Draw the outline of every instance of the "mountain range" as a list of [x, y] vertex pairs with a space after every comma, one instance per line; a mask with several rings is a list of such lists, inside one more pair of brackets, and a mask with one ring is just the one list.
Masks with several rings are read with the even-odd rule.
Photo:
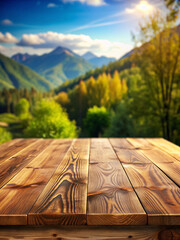
[[54, 87], [58, 86], [67, 80], [78, 76], [83, 74], [89, 70], [91, 70], [93, 67], [90, 63], [81, 57], [70, 50], [66, 48], [60, 47], [59, 47], [49, 53], [39, 56], [37, 55], [19, 54], [12, 56], [12, 60], [13, 59], [18, 62], [27, 66], [45, 78], [51, 82]]
[[81, 56], [75, 53], [67, 48], [62, 47], [58, 47], [49, 53], [44, 54], [40, 56], [35, 54], [31, 55], [27, 53], [24, 54], [18, 53], [9, 58], [1, 54], [0, 55], [0, 89], [5, 88], [25, 88], [29, 89], [33, 87], [41, 91], [47, 91], [58, 86], [59, 86], [67, 80], [75, 78], [82, 75], [91, 70], [101, 66], [106, 65], [110, 62], [116, 60], [113, 58], [108, 58], [103, 56], [99, 57], [92, 53], [88, 52]]
[[37, 73], [45, 78], [52, 83], [53, 87], [57, 87], [67, 80], [72, 79], [79, 76], [84, 74], [91, 69], [105, 65], [114, 60], [113, 58], [102, 57], [98, 57], [92, 53], [88, 52], [82, 56], [80, 56], [67, 48], [62, 47], [58, 47], [49, 53], [44, 54], [40, 56], [36, 55], [30, 55], [26, 53], [24, 54], [18, 53], [12, 56], [12, 59], [22, 64], [27, 66]]
[[115, 61], [117, 59], [113, 58], [109, 58], [104, 56], [99, 57], [94, 54], [90, 52], [88, 52], [83, 55], [81, 56], [85, 59], [90, 62], [93, 66], [98, 67], [102, 67], [103, 65], [107, 65], [111, 62]]

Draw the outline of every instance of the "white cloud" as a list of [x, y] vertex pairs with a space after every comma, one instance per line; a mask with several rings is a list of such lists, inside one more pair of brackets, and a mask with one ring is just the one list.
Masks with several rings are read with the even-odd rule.
[[13, 25], [13, 22], [12, 21], [8, 19], [5, 19], [1, 21], [1, 24], [4, 25]]
[[90, 36], [81, 34], [82, 35], [69, 34], [65, 34], [53, 32], [46, 32], [48, 33], [30, 34], [24, 34], [21, 39], [17, 44], [19, 46], [29, 47], [33, 47], [34, 49], [47, 48], [52, 49], [57, 47], [60, 46], [66, 47], [74, 51], [78, 54], [82, 54], [86, 52], [87, 51], [91, 51], [100, 56], [101, 55], [118, 58], [128, 51], [132, 49], [132, 45], [119, 42], [113, 42], [108, 40], [98, 39], [92, 39]]
[[99, 6], [106, 5], [106, 4], [105, 0], [63, 0], [64, 3], [68, 3], [79, 2], [83, 4], [85, 4], [93, 6]]
[[7, 47], [0, 45], [0, 53], [1, 53], [9, 57], [10, 57], [15, 54], [18, 53], [28, 53], [33, 55], [34, 54], [40, 55], [52, 51], [52, 49], [36, 49], [29, 47], [25, 47], [13, 46]]
[[47, 6], [47, 8], [53, 8], [57, 7], [57, 5], [53, 3], [49, 3]]
[[23, 34], [22, 39], [20, 41], [17, 45], [24, 46], [42, 46], [40, 45], [45, 44], [45, 40], [43, 40], [43, 38], [37, 34]]
[[7, 33], [4, 34], [0, 32], [0, 42], [3, 43], [17, 43], [18, 42], [17, 38], [12, 35], [12, 34], [7, 32]]

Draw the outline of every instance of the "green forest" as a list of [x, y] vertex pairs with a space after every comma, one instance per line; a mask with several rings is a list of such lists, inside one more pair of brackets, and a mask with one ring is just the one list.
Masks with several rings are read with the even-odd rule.
[[134, 49], [126, 58], [113, 62], [106, 66], [89, 71], [81, 76], [66, 82], [54, 90], [50, 90], [45, 92], [36, 90], [35, 88], [24, 88], [20, 89], [12, 88], [8, 89], [4, 88], [0, 92], [0, 123], [1, 143], [17, 137], [58, 138], [91, 137], [163, 137], [177, 144], [180, 144], [180, 24], [178, 27], [176, 21], [178, 16], [179, 6], [179, 1], [166, 1], [168, 14], [164, 17], [158, 12], [155, 13], [139, 25], [139, 32], [133, 36], [135, 45]]

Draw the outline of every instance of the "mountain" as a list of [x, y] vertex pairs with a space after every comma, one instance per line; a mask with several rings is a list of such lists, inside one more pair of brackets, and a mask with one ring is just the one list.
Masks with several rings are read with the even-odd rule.
[[[85, 74], [74, 79], [72, 79], [63, 84], [55, 89], [55, 92], [58, 93], [63, 91], [67, 92], [68, 90], [72, 89], [79, 84], [81, 80], [86, 81], [92, 76], [96, 79], [98, 76], [104, 72], [107, 74], [109, 74], [109, 72], [112, 76], [114, 72], [116, 69], [119, 73], [120, 72], [126, 71], [126, 73], [134, 66], [139, 67], [134, 64], [133, 54], [138, 48], [140, 51], [150, 42], [147, 42], [137, 48], [135, 48], [128, 52], [119, 59], [115, 61], [111, 62], [107, 65], [103, 67], [99, 68], [93, 69]], [[179, 25], [173, 28], [172, 30], [175, 31], [180, 35], [180, 23]]]
[[19, 88], [17, 89], [24, 88], [30, 89], [33, 87], [37, 90], [42, 91], [46, 91], [51, 89], [52, 88], [52, 84], [47, 80], [43, 77], [39, 75], [29, 68], [17, 62], [12, 59], [0, 54], [0, 89], [5, 88]]
[[93, 58], [96, 58], [97, 56], [91, 52], [89, 51], [82, 55], [82, 57], [87, 60], [89, 60]]
[[130, 55], [134, 53], [135, 49], [132, 49], [132, 50], [123, 55], [119, 60], [123, 59], [130, 56]]
[[[62, 47], [58, 47], [51, 52], [40, 56], [36, 55], [28, 56], [22, 63], [25, 65], [29, 67], [39, 74], [44, 77], [52, 83], [54, 87], [59, 85], [69, 79], [71, 79], [81, 75], [92, 69], [93, 67], [88, 61], [76, 54], [72, 51], [66, 48]], [[19, 59], [23, 59], [21, 58], [17, 58], [15, 54], [12, 58], [17, 60], [19, 63]]]
[[[19, 53], [18, 53], [14, 55], [13, 54], [12, 59], [20, 63], [22, 63], [28, 59], [28, 58], [32, 57], [32, 55], [29, 55], [28, 53], [23, 54]], [[34, 54], [33, 57], [34, 56], [35, 56]]]
[[117, 59], [113, 58], [109, 58], [104, 56], [99, 57], [92, 53], [90, 52], [88, 52], [83, 55], [82, 56], [82, 57], [90, 62], [93, 66], [98, 67], [102, 67], [103, 65], [107, 65], [111, 62], [115, 61]]
[[97, 67], [102, 67], [103, 65], [107, 65], [111, 62], [115, 61], [117, 59], [113, 58], [110, 58], [103, 56], [99, 57], [96, 57], [89, 60], [89, 62]]

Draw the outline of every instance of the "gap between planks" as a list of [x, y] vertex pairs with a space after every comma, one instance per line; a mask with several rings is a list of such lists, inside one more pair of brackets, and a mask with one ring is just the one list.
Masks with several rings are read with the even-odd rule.
[[146, 214], [143, 209], [141, 204], [138, 199], [128, 179], [126, 174], [113, 149], [108, 139], [91, 139], [91, 146], [90, 157], [89, 172], [88, 193], [87, 225], [145, 225], [147, 222], [147, 218]]
[[17, 223], [15, 224], [27, 225], [27, 215], [29, 211], [32, 207], [44, 188], [56, 169], [59, 163], [66, 153], [70, 146], [72, 142], [72, 140], [63, 139], [65, 140], [55, 140], [43, 151], [37, 156], [12, 179], [0, 190], [0, 203], [1, 201], [0, 210], [0, 225], [14, 225], [16, 221], [9, 216], [15, 215]]
[[[127, 174], [136, 192], [148, 215], [148, 224], [153, 225], [153, 224], [174, 225], [180, 225], [180, 191], [179, 187], [166, 176], [163, 172], [138, 150], [136, 149], [141, 146], [134, 145], [134, 150], [130, 150], [120, 149], [121, 139], [117, 140], [119, 144], [113, 139], [109, 139], [119, 159], [122, 163]], [[134, 138], [133, 141], [137, 141]], [[136, 142], [139, 144], [139, 141]]]
[[[19, 171], [29, 163], [45, 149], [52, 141], [53, 140], [49, 140], [39, 139], [38, 140], [31, 142], [28, 146], [24, 145], [26, 146], [10, 157], [4, 160], [3, 158], [3, 162], [0, 162], [0, 188], [1, 188], [8, 183], [11, 179], [17, 175]], [[24, 141], [26, 144], [27, 140], [24, 140]]]
[[28, 224], [31, 225], [86, 225], [87, 194], [88, 172], [89, 159], [90, 139], [75, 139], [59, 165], [53, 175], [40, 195], [33, 207], [30, 211], [28, 215]]

